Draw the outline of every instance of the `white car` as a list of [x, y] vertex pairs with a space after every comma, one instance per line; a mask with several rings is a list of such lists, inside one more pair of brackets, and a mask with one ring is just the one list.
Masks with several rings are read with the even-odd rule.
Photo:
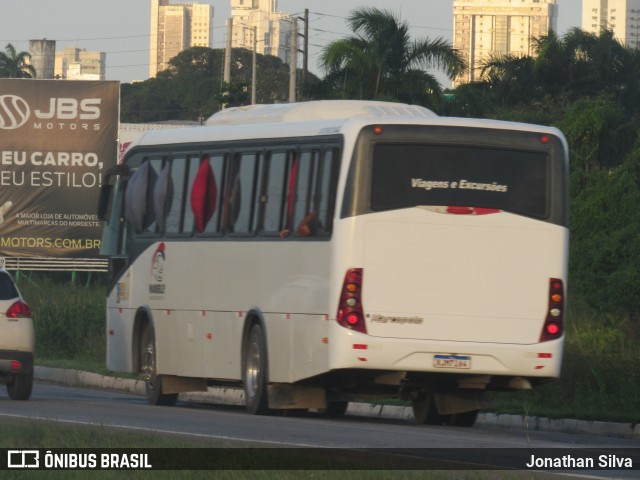
[[30, 308], [23, 299], [11, 276], [5, 269], [5, 259], [0, 257], [0, 383], [6, 383], [9, 397], [14, 400], [27, 400], [32, 393], [35, 337]]

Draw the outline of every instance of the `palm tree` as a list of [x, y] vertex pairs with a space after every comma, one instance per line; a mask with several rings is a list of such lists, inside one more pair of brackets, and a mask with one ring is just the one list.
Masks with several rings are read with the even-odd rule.
[[482, 68], [480, 77], [482, 82], [486, 83], [491, 89], [495, 98], [499, 101], [502, 106], [519, 103], [524, 98], [531, 100], [535, 94], [536, 86], [534, 79], [533, 72], [534, 66], [532, 58], [528, 56], [508, 55], [493, 55], [482, 63]]
[[451, 78], [458, 76], [466, 69], [466, 63], [459, 54], [449, 43], [441, 39], [431, 40], [410, 40], [408, 23], [401, 20], [392, 12], [371, 7], [363, 7], [353, 11], [347, 21], [354, 35], [331, 43], [321, 53], [321, 64], [327, 75], [326, 79], [341, 89], [345, 98], [382, 99], [422, 102], [431, 94], [441, 93], [441, 88], [434, 75], [425, 70], [431, 68], [441, 69]]
[[536, 53], [535, 58], [527, 56], [503, 56], [490, 58], [483, 64], [482, 81], [491, 86], [497, 103], [501, 105], [526, 104], [547, 97], [563, 104], [574, 100], [598, 96], [604, 93], [609, 94], [628, 110], [638, 110], [638, 101], [640, 97], [640, 55], [638, 50], [628, 48], [615, 38], [611, 31], [603, 30], [598, 36], [575, 27], [560, 37], [552, 31], [547, 35], [533, 40], [533, 46]]
[[34, 68], [30, 63], [31, 56], [27, 51], [17, 52], [13, 44], [7, 44], [5, 48], [5, 52], [0, 52], [0, 77], [9, 78], [36, 78], [36, 72]]

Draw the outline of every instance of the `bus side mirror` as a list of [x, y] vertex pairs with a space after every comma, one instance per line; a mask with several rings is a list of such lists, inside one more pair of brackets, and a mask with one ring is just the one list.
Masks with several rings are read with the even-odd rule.
[[100, 193], [98, 205], [98, 210], [97, 214], [99, 220], [104, 221], [108, 220], [109, 207], [111, 195], [114, 186], [107, 184], [103, 184], [101, 188]]
[[104, 181], [101, 187], [97, 212], [98, 219], [102, 221], [107, 221], [109, 218], [109, 209], [112, 191], [114, 186], [110, 184], [112, 177], [120, 176], [127, 177], [131, 175], [131, 169], [126, 165], [122, 164], [118, 164], [106, 171]]

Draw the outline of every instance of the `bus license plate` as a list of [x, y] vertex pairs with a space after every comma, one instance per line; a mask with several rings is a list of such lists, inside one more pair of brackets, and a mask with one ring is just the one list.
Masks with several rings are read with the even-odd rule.
[[433, 364], [434, 368], [471, 369], [471, 356], [447, 355], [434, 355]]

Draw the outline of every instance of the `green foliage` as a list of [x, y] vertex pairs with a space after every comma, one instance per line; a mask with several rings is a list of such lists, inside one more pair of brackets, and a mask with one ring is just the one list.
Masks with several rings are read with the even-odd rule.
[[17, 52], [14, 46], [10, 43], [6, 45], [4, 52], [0, 52], [0, 78], [36, 78], [36, 72], [34, 68], [30, 63], [31, 56], [27, 51]]
[[32, 310], [36, 337], [36, 362], [38, 356], [63, 359], [86, 358], [104, 361], [105, 355], [105, 295], [103, 287], [83, 285], [69, 282], [72, 274], [68, 273], [67, 283], [62, 284], [49, 276], [41, 276], [29, 278], [25, 274], [18, 276], [18, 287]]
[[[224, 58], [224, 50], [201, 47], [194, 47], [180, 53], [170, 61], [170, 68], [143, 82], [121, 85], [121, 121], [135, 123], [174, 120], [184, 120], [199, 121], [207, 118], [226, 104], [230, 106], [248, 105], [251, 99], [253, 53], [245, 49], [234, 49], [230, 65], [232, 82], [228, 85], [223, 82]], [[289, 67], [276, 57], [256, 54], [256, 103], [272, 103], [287, 102], [289, 95]], [[316, 88], [305, 88], [306, 98], [316, 93], [318, 80], [311, 74], [308, 87], [316, 84]]]
[[[630, 118], [640, 113], [640, 50], [624, 47], [610, 32], [604, 31], [598, 36], [575, 28], [560, 37], [553, 32], [534, 40], [537, 56], [493, 56], [486, 61], [474, 89], [491, 99], [482, 103], [483, 110], [472, 109], [471, 114], [479, 116], [501, 116], [504, 109], [520, 108], [557, 110], [558, 106], [569, 107], [573, 102], [596, 97], [607, 97], [620, 107], [625, 116]], [[462, 95], [463, 102], [453, 104], [451, 115], [469, 115], [464, 108], [475, 103], [469, 101], [468, 87], [461, 85], [453, 93]]]
[[635, 423], [640, 422], [640, 352], [636, 328], [628, 318], [609, 314], [597, 313], [574, 297], [570, 297], [571, 302], [561, 379], [525, 392], [492, 394], [493, 409], [500, 412], [551, 418], [570, 418], [589, 420]]
[[[572, 292], [585, 299], [597, 312], [617, 312], [637, 319], [640, 305], [640, 211], [637, 207], [640, 203], [640, 168], [640, 149], [636, 149], [623, 165], [609, 170], [601, 169], [581, 177], [583, 185], [573, 195], [570, 206], [571, 218], [571, 245], [570, 268]], [[574, 172], [573, 177], [578, 176], [580, 172]]]
[[250, 104], [251, 97], [250, 90], [250, 86], [244, 84], [223, 82], [220, 93], [216, 97], [216, 98], [220, 104], [229, 107], [241, 106]]
[[179, 119], [183, 118], [183, 111], [185, 110], [181, 103], [175, 96], [171, 86], [171, 82], [166, 78], [160, 76], [157, 78], [153, 78], [146, 81], [132, 84], [123, 84], [121, 87], [121, 122], [135, 123], [154, 122], [175, 119]]
[[[624, 148], [629, 142], [629, 137], [624, 138], [624, 125], [627, 121], [623, 112], [607, 95], [579, 100], [573, 103], [557, 124], [566, 136], [570, 146], [572, 169], [579, 169], [586, 173], [594, 171], [601, 167], [610, 167], [621, 164], [625, 153]], [[635, 138], [635, 132], [628, 132], [632, 134]]]
[[437, 107], [441, 102], [441, 87], [433, 75], [426, 70], [430, 68], [442, 69], [451, 77], [459, 75], [466, 67], [464, 60], [444, 39], [429, 40], [425, 39], [411, 40], [409, 34], [409, 25], [392, 12], [372, 7], [362, 7], [353, 11], [348, 18], [348, 23], [355, 35], [332, 42], [323, 49], [320, 61], [327, 75], [325, 81], [333, 91], [333, 98], [391, 100]]

